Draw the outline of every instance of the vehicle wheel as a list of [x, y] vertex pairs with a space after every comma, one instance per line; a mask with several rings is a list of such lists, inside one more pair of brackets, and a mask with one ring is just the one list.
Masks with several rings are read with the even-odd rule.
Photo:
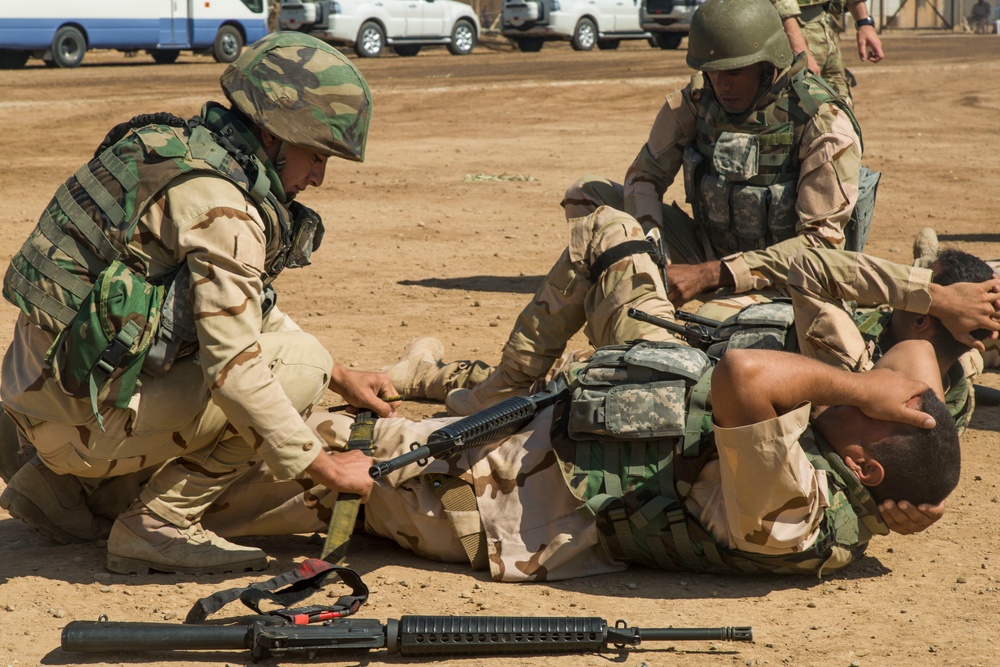
[[571, 40], [571, 45], [574, 50], [581, 51], [588, 51], [593, 48], [597, 40], [597, 30], [594, 22], [587, 18], [582, 18], [575, 27], [573, 36]]
[[451, 42], [448, 46], [449, 52], [453, 55], [467, 55], [472, 52], [476, 44], [476, 34], [474, 26], [467, 20], [461, 19], [456, 22], [451, 33]]
[[597, 45], [598, 49], [603, 50], [613, 50], [617, 49], [620, 45], [621, 40], [615, 39], [611, 39], [607, 40], [598, 40]]
[[674, 50], [678, 48], [684, 36], [682, 33], [668, 32], [663, 32], [656, 35], [656, 43], [659, 48], [667, 50]]
[[397, 55], [405, 57], [416, 56], [419, 52], [422, 46], [418, 45], [398, 45], [393, 47], [393, 49]]
[[219, 28], [214, 41], [212, 51], [215, 61], [221, 63], [230, 63], [235, 61], [240, 55], [244, 46], [243, 36], [236, 27], [228, 25], [224, 25]]
[[64, 26], [57, 31], [51, 45], [52, 59], [56, 66], [63, 68], [73, 68], [79, 66], [83, 59], [87, 48], [84, 36], [77, 28], [70, 26]]
[[364, 22], [359, 30], [355, 46], [355, 50], [358, 56], [364, 58], [374, 58], [379, 57], [384, 49], [385, 41], [385, 37], [383, 29], [376, 23], [372, 21]]
[[520, 38], [515, 38], [514, 40], [518, 48], [522, 52], [539, 52], [542, 48], [544, 44], [544, 39], [536, 37], [524, 37]]
[[0, 50], [0, 69], [20, 69], [25, 65], [29, 57], [29, 51]]
[[158, 64], [171, 64], [176, 62], [179, 56], [180, 52], [179, 50], [172, 50], [156, 49], [149, 52], [153, 59]]

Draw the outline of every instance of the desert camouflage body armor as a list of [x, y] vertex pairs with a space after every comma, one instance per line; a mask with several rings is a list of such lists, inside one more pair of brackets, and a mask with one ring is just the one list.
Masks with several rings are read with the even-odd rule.
[[[94, 158], [60, 186], [24, 245], [13, 258], [3, 281], [3, 296], [19, 308], [33, 324], [58, 337], [47, 357], [64, 388], [73, 396], [89, 397], [97, 414], [97, 395], [108, 381], [121, 379], [108, 399], [117, 407], [126, 407], [146, 355], [158, 332], [164, 301], [174, 309], [178, 305], [170, 288], [175, 282], [187, 284], [182, 265], [163, 275], [149, 275], [149, 266], [128, 247], [141, 217], [173, 181], [184, 174], [203, 172], [225, 179], [239, 188], [256, 207], [265, 222], [269, 260], [265, 282], [270, 283], [286, 262], [284, 247], [292, 231], [288, 212], [272, 192], [272, 180], [281, 181], [246, 149], [257, 144], [249, 130], [232, 113], [212, 102], [203, 107], [203, 115], [188, 122], [165, 113], [137, 118], [112, 130]], [[176, 312], [167, 312], [162, 320], [180, 326]], [[188, 327], [193, 337], [193, 312]]]
[[847, 114], [860, 138], [860, 129], [849, 107], [817, 77], [809, 76], [803, 59], [799, 58], [782, 74], [767, 94], [777, 96], [771, 104], [755, 110], [738, 122], [703, 88], [696, 92], [698, 107], [696, 136], [684, 153], [683, 162], [687, 200], [693, 207], [695, 219], [704, 226], [718, 256], [762, 249], [795, 236], [798, 219], [796, 208], [800, 145], [805, 124], [818, 113], [820, 104], [834, 103]]
[[[827, 472], [831, 500], [817, 541], [806, 551], [776, 557], [728, 549], [719, 545], [682, 503], [702, 469], [715, 453], [710, 414], [705, 406], [712, 366], [707, 356], [698, 350], [670, 343], [642, 343], [600, 349], [577, 377], [572, 402], [557, 407], [552, 429], [553, 446], [570, 490], [596, 518], [603, 545], [615, 558], [656, 568], [721, 573], [792, 573], [821, 575], [839, 569], [860, 556], [873, 534], [885, 534], [875, 501], [830, 446], [809, 428], [799, 441], [813, 466]], [[632, 433], [614, 429], [613, 423], [632, 423]], [[588, 414], [593, 416], [593, 428], [584, 426]], [[606, 400], [594, 399], [603, 386]], [[617, 418], [624, 412], [630, 419]]]

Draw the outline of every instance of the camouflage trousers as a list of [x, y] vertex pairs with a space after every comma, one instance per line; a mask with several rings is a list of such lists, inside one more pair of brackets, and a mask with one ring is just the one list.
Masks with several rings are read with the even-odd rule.
[[[579, 503], [566, 485], [550, 444], [552, 409], [543, 410], [529, 426], [508, 438], [461, 454], [449, 461], [431, 460], [426, 467], [408, 466], [376, 481], [365, 509], [365, 529], [425, 558], [446, 562], [473, 563], [462, 539], [470, 536], [482, 539], [487, 554], [482, 564], [496, 581], [552, 580], [620, 571], [626, 566], [610, 557], [601, 544], [594, 515], [579, 511]], [[202, 520], [205, 527], [226, 537], [304, 533], [326, 530], [337, 494], [306, 479], [277, 481], [263, 465], [259, 465], [228, 488]], [[433, 419], [416, 422], [401, 418], [379, 419], [374, 429], [373, 456], [380, 461], [408, 451], [411, 442], [425, 442], [430, 433], [456, 418]], [[345, 447], [352, 419], [345, 414], [314, 413], [307, 422], [332, 451]], [[450, 507], [441, 492], [442, 480], [458, 480], [474, 493], [475, 509]]]
[[800, 21], [801, 30], [809, 50], [820, 69], [820, 76], [845, 100], [850, 104], [852, 100], [851, 87], [847, 79], [846, 68], [839, 44], [839, 36], [834, 27], [834, 20], [828, 12], [824, 11], [810, 21]]
[[[255, 447], [232, 429], [223, 412], [212, 401], [196, 356], [180, 360], [165, 376], [144, 376], [137, 407], [105, 412], [103, 431], [95, 422], [73, 425], [35, 420], [12, 410], [7, 410], [46, 465], [58, 474], [75, 474], [92, 494], [91, 509], [98, 513], [120, 513], [133, 501], [139, 488], [139, 499], [159, 516], [182, 528], [199, 521], [206, 508], [233, 482], [249, 472], [259, 457]], [[282, 331], [262, 334], [259, 340], [263, 356], [296, 409], [305, 416], [323, 395], [334, 362], [315, 337], [300, 331]]]

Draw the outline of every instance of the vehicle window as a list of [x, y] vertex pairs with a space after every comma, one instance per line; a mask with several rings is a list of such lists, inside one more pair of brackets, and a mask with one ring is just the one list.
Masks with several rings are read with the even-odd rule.
[[263, 0], [241, 0], [247, 6], [249, 10], [255, 13], [259, 13], [263, 11]]

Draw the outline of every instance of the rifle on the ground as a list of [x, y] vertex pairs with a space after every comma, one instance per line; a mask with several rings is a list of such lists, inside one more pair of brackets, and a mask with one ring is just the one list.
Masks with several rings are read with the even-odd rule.
[[642, 641], [726, 640], [752, 642], [752, 627], [646, 629], [627, 626], [621, 619], [612, 627], [601, 617], [540, 617], [406, 616], [397, 619], [390, 619], [384, 624], [374, 619], [337, 619], [321, 625], [275, 625], [259, 620], [243, 625], [210, 626], [152, 623], [72, 621], [63, 629], [61, 646], [64, 651], [106, 652], [111, 651], [222, 650], [249, 649], [253, 659], [287, 656], [292, 653], [311, 653], [324, 650], [381, 649], [407, 656], [441, 655], [446, 656], [568, 653], [598, 652], [612, 646], [620, 650], [639, 645]]
[[529, 423], [538, 412], [551, 405], [568, 389], [562, 381], [553, 381], [546, 390], [526, 397], [513, 397], [447, 425], [431, 433], [425, 444], [413, 443], [409, 452], [371, 466], [369, 473], [374, 480], [411, 463], [426, 465], [430, 458], [446, 458], [469, 449], [503, 439], [512, 435]]

